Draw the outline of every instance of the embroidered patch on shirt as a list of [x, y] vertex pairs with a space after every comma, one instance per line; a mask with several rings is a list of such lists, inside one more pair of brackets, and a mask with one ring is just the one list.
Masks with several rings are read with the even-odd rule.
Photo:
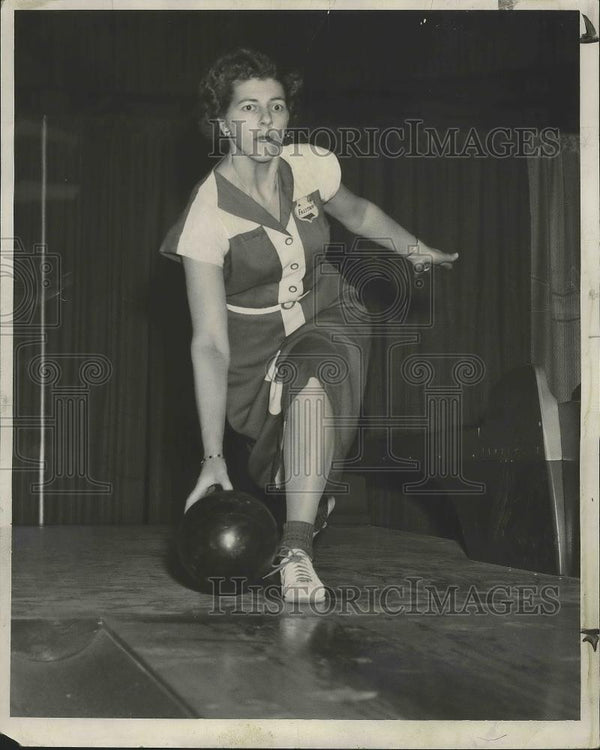
[[319, 211], [313, 200], [310, 197], [306, 196], [297, 200], [295, 207], [295, 214], [298, 219], [312, 223], [313, 220], [319, 216]]

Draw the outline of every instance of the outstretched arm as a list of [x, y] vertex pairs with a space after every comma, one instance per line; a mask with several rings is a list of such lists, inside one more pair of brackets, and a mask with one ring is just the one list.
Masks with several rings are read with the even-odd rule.
[[407, 258], [412, 264], [423, 263], [423, 256], [431, 258], [433, 264], [451, 268], [453, 263], [458, 257], [458, 253], [448, 254], [428, 246], [406, 230], [374, 204], [367, 200], [354, 194], [342, 184], [336, 194], [325, 205], [325, 211], [335, 218], [354, 234], [375, 240], [390, 239], [397, 253]]

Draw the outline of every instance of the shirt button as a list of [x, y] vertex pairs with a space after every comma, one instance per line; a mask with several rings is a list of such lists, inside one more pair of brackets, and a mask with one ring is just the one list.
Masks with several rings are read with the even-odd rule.
[[296, 303], [295, 301], [290, 301], [288, 302], [282, 303], [281, 306], [284, 309], [288, 310], [292, 308], [293, 308]]
[[289, 287], [289, 291], [293, 293], [297, 291], [297, 287], [292, 285], [292, 286]]
[[285, 240], [285, 244], [290, 245], [293, 243], [293, 238], [291, 237], [287, 237]]
[[294, 270], [298, 269], [299, 268], [299, 264], [297, 263], [292, 263], [290, 266], [291, 269]]

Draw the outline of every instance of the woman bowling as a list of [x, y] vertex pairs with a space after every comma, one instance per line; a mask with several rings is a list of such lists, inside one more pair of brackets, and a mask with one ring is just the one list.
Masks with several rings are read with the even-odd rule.
[[[366, 315], [356, 292], [322, 256], [330, 235], [326, 214], [334, 217], [353, 233], [371, 239], [390, 238], [397, 252], [415, 264], [428, 255], [434, 264], [452, 264], [457, 258], [426, 246], [372, 203], [355, 195], [341, 183], [340, 165], [334, 153], [308, 144], [286, 144], [286, 131], [301, 84], [297, 77], [282, 75], [274, 62], [262, 53], [240, 49], [217, 60], [200, 85], [203, 124], [210, 133], [215, 122], [228, 143], [228, 152], [195, 189], [186, 210], [167, 237], [160, 251], [183, 262], [193, 329], [191, 352], [197, 405], [204, 451], [198, 482], [187, 499], [185, 510], [200, 501], [213, 484], [232, 489], [223, 452], [225, 421], [250, 444], [248, 463], [249, 474], [259, 487], [285, 491], [286, 516], [277, 563], [284, 599], [320, 601], [326, 591], [314, 568], [312, 545], [319, 503], [336, 480], [332, 465], [345, 457], [354, 436], [363, 388], [368, 339], [364, 334]], [[360, 320], [362, 336], [354, 335], [351, 320]]]

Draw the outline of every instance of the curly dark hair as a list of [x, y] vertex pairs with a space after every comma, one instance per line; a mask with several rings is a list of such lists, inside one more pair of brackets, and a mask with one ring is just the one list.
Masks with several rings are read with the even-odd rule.
[[262, 80], [269, 78], [276, 80], [283, 86], [291, 119], [296, 112], [300, 93], [302, 88], [302, 77], [296, 72], [283, 72], [272, 59], [265, 54], [251, 49], [240, 48], [224, 55], [217, 60], [206, 73], [199, 86], [199, 122], [202, 132], [209, 138], [213, 136], [213, 121], [223, 116], [231, 101], [234, 83], [254, 78]]

